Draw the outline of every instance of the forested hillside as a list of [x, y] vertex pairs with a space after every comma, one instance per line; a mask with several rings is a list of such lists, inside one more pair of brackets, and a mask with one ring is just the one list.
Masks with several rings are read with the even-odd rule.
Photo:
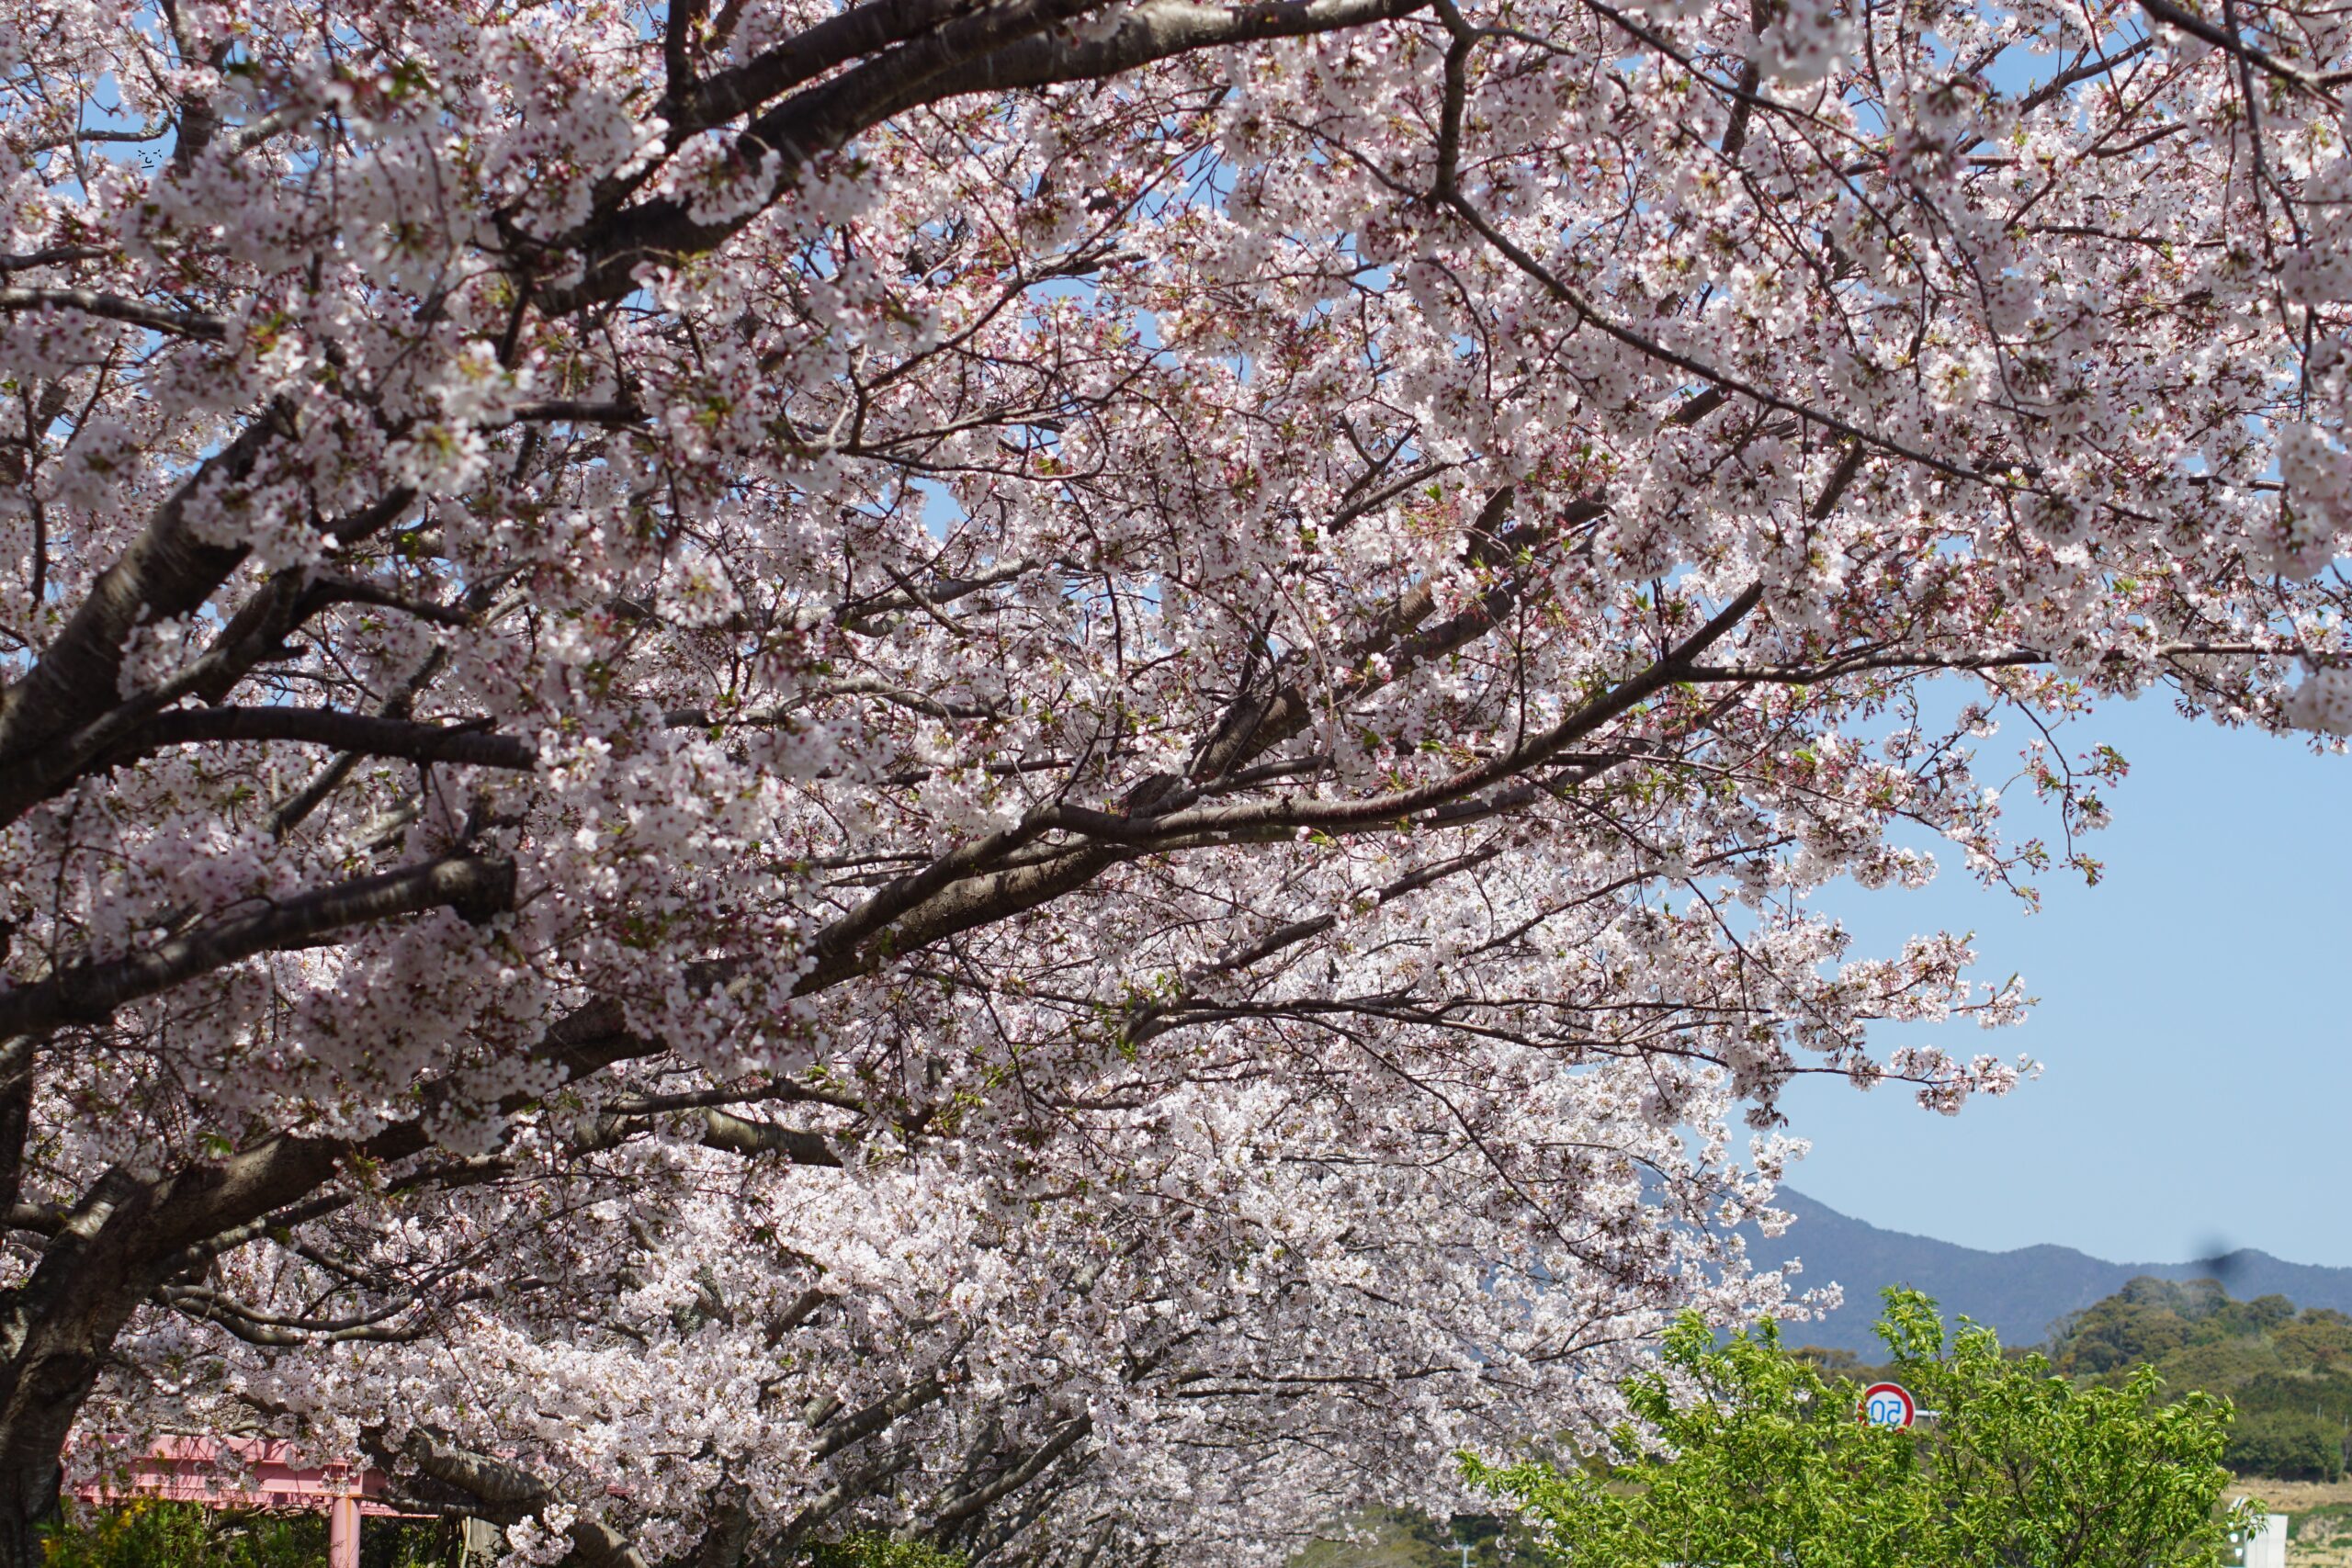
[[2282, 1294], [2234, 1301], [2213, 1280], [2175, 1282], [2146, 1277], [2132, 1280], [2120, 1292], [2064, 1320], [2052, 1336], [2052, 1357], [2057, 1370], [2086, 1380], [2120, 1382], [2140, 1363], [2154, 1364], [2171, 1393], [2199, 1389], [2231, 1398], [2239, 1412], [2228, 1461], [2242, 1473], [2292, 1479], [2335, 1480], [2345, 1472], [2347, 1437], [2352, 1437], [2352, 1315], [2329, 1308], [2299, 1309]]

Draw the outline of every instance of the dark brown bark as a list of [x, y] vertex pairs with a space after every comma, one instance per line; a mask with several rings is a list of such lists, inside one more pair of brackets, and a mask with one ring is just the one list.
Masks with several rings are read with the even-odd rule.
[[[783, 100], [752, 121], [737, 147], [748, 164], [780, 153], [776, 189], [783, 190], [812, 159], [910, 108], [977, 93], [1105, 78], [1176, 56], [1223, 46], [1344, 30], [1425, 10], [1430, 0], [1319, 0], [1221, 6], [1167, 0], [1136, 10], [1107, 38], [1083, 42], [1061, 35], [1057, 25], [1097, 8], [1100, 0], [1030, 0], [1025, 4], [987, 7], [913, 31], [933, 14], [918, 6], [905, 16], [874, 17], [870, 37], [906, 39], [892, 49]], [[602, 214], [567, 239], [565, 249], [586, 268], [579, 282], [539, 293], [537, 306], [552, 315], [621, 299], [637, 287], [633, 270], [648, 260], [667, 261], [708, 253], [737, 232], [751, 215], [718, 223], [695, 220], [682, 203], [662, 197]], [[705, 85], [707, 119], [767, 83], [790, 84], [851, 58], [845, 36], [795, 52], [791, 44]], [[836, 21], [845, 25], [869, 8], [860, 6]]]
[[22, 1166], [30, 1130], [30, 1114], [36, 1080], [36, 1053], [34, 1037], [21, 1034], [0, 1039], [0, 1217], [14, 1210], [22, 1190]]
[[471, 920], [484, 919], [513, 907], [515, 871], [511, 862], [465, 855], [342, 883], [281, 902], [219, 919], [120, 960], [66, 967], [45, 980], [0, 993], [0, 1035], [38, 1034], [67, 1025], [104, 1023], [120, 1007], [261, 953], [289, 949], [345, 928], [376, 924], [437, 908], [450, 908]]
[[250, 474], [262, 451], [279, 433], [279, 418], [274, 410], [255, 420], [226, 448], [202, 464], [165, 501], [146, 530], [94, 583], [85, 600], [28, 674], [0, 694], [0, 765], [18, 762], [45, 743], [117, 705], [124, 649], [132, 629], [143, 619], [180, 616], [200, 608], [244, 559], [246, 549], [207, 543], [197, 536], [184, 516], [188, 503], [208, 487], [234, 485]]

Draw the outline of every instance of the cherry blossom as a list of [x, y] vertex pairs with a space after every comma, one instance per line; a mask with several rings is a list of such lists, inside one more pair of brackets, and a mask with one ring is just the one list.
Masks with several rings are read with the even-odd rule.
[[0, 11], [0, 1562], [28, 1563], [60, 1487], [161, 1431], [259, 1432], [384, 1468], [411, 1505], [497, 1520], [517, 1563], [771, 1562], [853, 1528], [918, 1532], [990, 1562], [1263, 1561], [1367, 1501], [1446, 1506], [1450, 1451], [1617, 1422], [1616, 1385], [1674, 1315], [1804, 1312], [1807, 1280], [1748, 1267], [1739, 1238], [1795, 1157], [1777, 1101], [1801, 1072], [1902, 1084], [1940, 1111], [2018, 1081], [2016, 1055], [1956, 1043], [2024, 1007], [1948, 933], [1865, 954], [1818, 905], [1825, 888], [2081, 872], [2123, 761], [2070, 728], [2133, 696], [2333, 746], [2352, 728], [2346, 604], [2346, 30], [2319, 8], [1867, 0], [733, 0], [41, 2]]

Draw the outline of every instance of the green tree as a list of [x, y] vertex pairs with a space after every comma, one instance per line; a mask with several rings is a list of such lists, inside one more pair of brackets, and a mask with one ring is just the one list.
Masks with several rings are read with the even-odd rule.
[[1992, 1331], [1965, 1323], [1948, 1339], [1933, 1303], [1917, 1292], [1890, 1291], [1880, 1327], [1898, 1377], [1933, 1416], [1909, 1431], [1866, 1428], [1857, 1418], [1860, 1388], [1784, 1349], [1772, 1325], [1721, 1343], [1694, 1317], [1668, 1331], [1659, 1371], [1629, 1382], [1626, 1392], [1643, 1429], [1621, 1428], [1610, 1450], [1579, 1470], [1532, 1461], [1500, 1468], [1465, 1456], [1471, 1480], [1518, 1507], [1537, 1531], [1547, 1562], [1579, 1568], [2217, 1568], [2230, 1560], [2229, 1529], [2245, 1517], [2222, 1509], [2230, 1405], [2202, 1393], [2163, 1404], [2154, 1374], [2143, 1369], [2121, 1386], [2080, 1388], [2055, 1375], [2044, 1357], [2005, 1358]]
[[2288, 1480], [2335, 1482], [2345, 1474], [2342, 1428], [2337, 1421], [2306, 1413], [2271, 1410], [2249, 1414], [2233, 1435], [2224, 1461], [2240, 1472]]

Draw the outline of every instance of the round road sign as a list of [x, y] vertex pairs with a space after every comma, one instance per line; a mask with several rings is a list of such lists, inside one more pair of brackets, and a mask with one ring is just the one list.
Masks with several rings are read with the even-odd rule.
[[1917, 1402], [1908, 1391], [1894, 1382], [1879, 1382], [1863, 1391], [1858, 1416], [1864, 1425], [1892, 1428], [1907, 1428], [1913, 1426], [1917, 1416]]

